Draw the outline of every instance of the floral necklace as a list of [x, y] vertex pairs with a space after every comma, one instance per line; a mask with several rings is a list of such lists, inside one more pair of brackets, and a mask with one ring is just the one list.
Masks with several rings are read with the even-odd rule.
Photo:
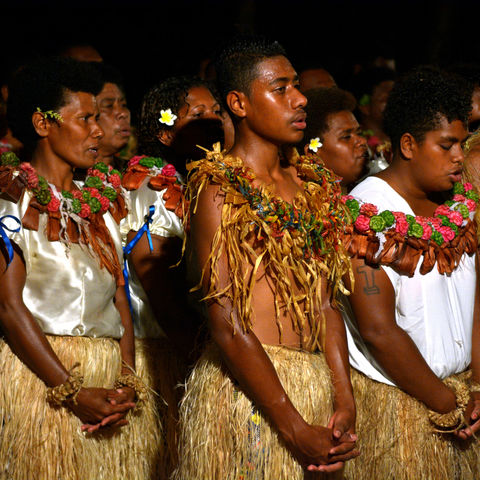
[[328, 186], [331, 201], [328, 211], [321, 214], [315, 209], [298, 209], [296, 201], [290, 203], [276, 196], [267, 194], [265, 188], [260, 188], [253, 185], [255, 175], [249, 167], [231, 165], [224, 163], [220, 163], [219, 168], [224, 169], [225, 177], [229, 182], [244, 198], [259, 218], [268, 225], [274, 238], [280, 241], [288, 232], [289, 236], [302, 236], [305, 242], [302, 248], [304, 258], [319, 258], [334, 246], [326, 240], [331, 232], [340, 232], [348, 221], [348, 215], [342, 209], [338, 209], [334, 202], [335, 198], [340, 199], [341, 192], [338, 178], [332, 172], [321, 165], [313, 155], [306, 155], [296, 159], [293, 163], [298, 175], [304, 182], [304, 195], [309, 197], [309, 183], [314, 183], [324, 188]]
[[21, 162], [16, 155], [11, 153], [1, 156], [1, 165], [17, 167], [26, 184], [40, 205], [45, 206], [50, 213], [60, 212], [70, 216], [77, 216], [89, 220], [94, 213], [104, 213], [109, 210], [121, 190], [121, 174], [111, 166], [100, 162], [88, 169], [83, 188], [69, 192], [64, 190], [60, 192], [43, 177], [38, 174], [33, 166], [28, 162]]
[[411, 276], [415, 274], [417, 264], [421, 261], [419, 273], [423, 275], [429, 273], [436, 263], [439, 274], [451, 273], [457, 267], [465, 253], [470, 255], [476, 251], [477, 246], [476, 225], [473, 220], [479, 197], [470, 183], [454, 183], [452, 199], [437, 207], [432, 217], [418, 216], [387, 210], [380, 211], [374, 204], [361, 202], [350, 195], [345, 196], [341, 199], [349, 209], [353, 222], [345, 228], [344, 243], [350, 255], [365, 259], [366, 264], [390, 266], [399, 273]]
[[393, 212], [389, 210], [380, 211], [374, 204], [361, 202], [350, 195], [343, 196], [342, 200], [346, 205], [351, 213], [355, 228], [359, 232], [364, 234], [373, 233], [377, 235], [393, 232], [409, 237], [435, 242], [439, 246], [447, 242], [453, 241], [458, 235], [461, 227], [465, 227], [468, 221], [472, 220], [480, 197], [473, 189], [472, 185], [468, 182], [464, 184], [457, 182], [453, 188], [453, 197], [435, 210], [433, 217], [415, 216], [399, 212]]
[[120, 173], [112, 167], [100, 162], [89, 169], [83, 188], [69, 192], [59, 191], [43, 177], [39, 175], [30, 163], [21, 161], [11, 152], [3, 153], [0, 159], [0, 193], [4, 193], [11, 201], [18, 202], [26, 187], [33, 194], [21, 221], [25, 229], [38, 231], [40, 224], [40, 215], [46, 213], [47, 217], [45, 234], [48, 241], [60, 241], [70, 248], [71, 244], [88, 245], [93, 256], [97, 258], [101, 267], [105, 267], [115, 278], [118, 285], [123, 285], [123, 278], [114, 242], [104, 220], [103, 214], [108, 210], [117, 223], [127, 214]]
[[184, 206], [182, 192], [182, 182], [180, 176], [173, 165], [158, 157], [152, 157], [144, 156], [134, 156], [129, 162], [123, 178], [123, 186], [128, 190], [135, 190], [139, 189], [146, 177], [149, 177], [148, 185], [154, 190], [159, 191], [165, 190], [163, 197], [167, 209], [174, 212], [179, 218], [183, 218]]

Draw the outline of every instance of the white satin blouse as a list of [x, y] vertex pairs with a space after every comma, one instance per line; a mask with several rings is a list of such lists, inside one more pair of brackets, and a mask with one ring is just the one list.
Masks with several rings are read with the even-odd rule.
[[[130, 207], [128, 215], [120, 224], [120, 228], [124, 245], [127, 241], [127, 236], [130, 231], [138, 232], [143, 226], [151, 204], [155, 207], [152, 222], [149, 226], [151, 234], [163, 237], [178, 237], [183, 239], [184, 233], [182, 221], [174, 212], [166, 209], [163, 197], [165, 190], [157, 191], [148, 186], [149, 178], [148, 176], [137, 190], [128, 191]], [[131, 264], [128, 262], [130, 292], [135, 336], [139, 338], [156, 338], [163, 337], [164, 333], [157, 320], [151, 308], [146, 294]]]
[[[26, 268], [26, 280], [23, 292], [23, 301], [41, 327], [44, 333], [53, 335], [121, 338], [124, 332], [119, 313], [113, 301], [116, 290], [116, 283], [114, 278], [105, 268], [101, 268], [97, 259], [88, 251], [88, 247], [72, 244], [67, 248], [61, 241], [49, 242], [45, 234], [47, 214], [40, 214], [39, 231], [28, 230], [22, 227], [18, 233], [6, 232], [8, 236], [22, 251]], [[31, 193], [26, 190], [17, 204], [0, 198], [0, 219], [6, 215], [13, 215], [21, 221], [31, 199]], [[121, 237], [118, 226], [110, 214], [106, 213], [104, 219], [113, 239], [120, 260], [122, 257]], [[13, 230], [19, 226], [11, 218], [4, 218], [3, 223]]]

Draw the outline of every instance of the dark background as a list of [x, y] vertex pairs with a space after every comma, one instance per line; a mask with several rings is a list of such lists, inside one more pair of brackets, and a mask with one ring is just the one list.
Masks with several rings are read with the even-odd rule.
[[280, 41], [297, 67], [308, 61], [317, 61], [331, 71], [340, 87], [346, 82], [354, 64], [361, 64], [378, 55], [395, 59], [399, 73], [419, 63], [437, 63], [442, 65], [462, 61], [478, 61], [480, 57], [480, 1], [410, 1], [334, 0], [309, 2], [302, 0], [283, 1], [238, 0], [224, 1], [151, 0], [104, 2], [83, 1], [70, 3], [75, 7], [65, 8], [65, 2], [37, 1], [18, 1], [14, 4], [0, 1], [0, 73], [3, 78], [14, 63], [38, 54], [53, 52], [63, 44], [79, 41], [93, 44], [105, 60], [119, 68], [125, 77], [128, 100], [134, 115], [145, 91], [154, 83], [170, 75], [197, 72], [201, 60], [207, 57], [226, 38], [236, 32], [256, 32], [266, 34]]

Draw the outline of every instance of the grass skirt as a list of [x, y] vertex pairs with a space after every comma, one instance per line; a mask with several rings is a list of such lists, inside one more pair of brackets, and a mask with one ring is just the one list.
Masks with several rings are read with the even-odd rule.
[[178, 385], [185, 382], [186, 366], [179, 358], [170, 341], [164, 337], [156, 339], [135, 339], [136, 363], [136, 369], [138, 374], [155, 393], [154, 397], [156, 413], [150, 420], [155, 426], [155, 430], [162, 431], [163, 424], [163, 433], [161, 443], [157, 443], [158, 467], [159, 477], [152, 477], [156, 479], [168, 478], [177, 464], [178, 458], [177, 446], [178, 438], [178, 406], [183, 389]]
[[[472, 480], [480, 478], [479, 464], [480, 460], [480, 452], [477, 441], [469, 442], [460, 442], [450, 434], [439, 434], [432, 432], [425, 405], [397, 388], [374, 381], [352, 368], [352, 382], [357, 408], [357, 431], [359, 438], [358, 444], [361, 452], [360, 456], [346, 464], [345, 477], [349, 480]], [[454, 377], [462, 378], [463, 373]]]
[[[196, 365], [187, 383], [185, 396], [180, 407], [180, 426], [179, 467], [173, 476], [177, 480], [291, 480], [303, 479], [339, 478], [332, 475], [328, 476], [306, 473], [281, 443], [276, 432], [231, 379], [214, 347], [210, 346]], [[326, 425], [332, 413], [332, 392], [330, 372], [323, 355], [303, 352], [276, 346], [264, 346], [291, 401], [306, 421], [311, 424]]]
[[[94, 434], [83, 434], [80, 429], [82, 422], [66, 408], [53, 408], [46, 402], [46, 385], [21, 362], [4, 341], [0, 342], [0, 479], [70, 480], [154, 479], [161, 478], [164, 462], [156, 403], [153, 393], [139, 412], [130, 412], [127, 417], [129, 424], [119, 429], [106, 429]], [[121, 361], [118, 341], [110, 338], [65, 337], [48, 336], [51, 345], [65, 367], [69, 369], [78, 361], [81, 365], [77, 371], [84, 376], [84, 386], [112, 388], [121, 367]], [[141, 377], [147, 369], [147, 349], [139, 348], [137, 354], [138, 372]], [[153, 383], [153, 379], [145, 378], [146, 384]]]

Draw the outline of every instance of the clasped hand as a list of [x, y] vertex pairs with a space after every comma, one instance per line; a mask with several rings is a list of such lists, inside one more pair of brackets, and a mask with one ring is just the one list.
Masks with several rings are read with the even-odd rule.
[[123, 387], [119, 389], [91, 388], [82, 388], [79, 392], [76, 398], [76, 403], [69, 401], [68, 406], [72, 411], [83, 423], [81, 429], [85, 432], [92, 433], [103, 427], [119, 427], [127, 424], [128, 422], [125, 417], [129, 410], [135, 407], [135, 394], [134, 390], [128, 387]]

